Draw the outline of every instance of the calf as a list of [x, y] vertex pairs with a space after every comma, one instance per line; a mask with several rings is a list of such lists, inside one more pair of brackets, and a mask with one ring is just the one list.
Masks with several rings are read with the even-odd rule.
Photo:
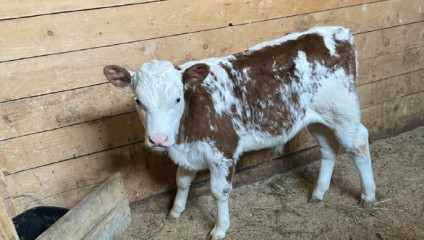
[[303, 127], [307, 126], [319, 145], [322, 157], [318, 181], [311, 198], [312, 202], [322, 200], [329, 186], [339, 144], [352, 155], [360, 175], [362, 190], [362, 202], [367, 203], [375, 200], [375, 188], [369, 151], [367, 129], [360, 123], [360, 109], [355, 83], [357, 63], [353, 37], [349, 30], [341, 27], [317, 27], [306, 32], [289, 34], [277, 40], [261, 43], [241, 53], [219, 58], [213, 58], [188, 62], [178, 66], [166, 61], [154, 61], [143, 64], [136, 73], [112, 64], [104, 68], [104, 74], [111, 83], [119, 87], [130, 87], [135, 94], [136, 108], [144, 125], [146, 134], [146, 145], [154, 151], [162, 152], [166, 151], [177, 166], [177, 183], [178, 189], [173, 207], [170, 213], [171, 217], [178, 218], [185, 208], [189, 187], [198, 170], [209, 169], [211, 174], [210, 181], [212, 194], [217, 202], [217, 218], [213, 229], [210, 234], [211, 239], [223, 239], [230, 225], [228, 205], [228, 200], [232, 187], [231, 183], [236, 163], [244, 152], [272, 147], [286, 142], [298, 133]]

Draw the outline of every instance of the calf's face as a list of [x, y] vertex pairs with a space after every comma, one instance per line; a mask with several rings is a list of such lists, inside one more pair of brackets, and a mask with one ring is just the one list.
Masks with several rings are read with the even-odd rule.
[[184, 103], [183, 90], [182, 73], [174, 67], [171, 63], [163, 61], [153, 61], [148, 63], [143, 64], [138, 72], [132, 72], [118, 66], [112, 65], [104, 67], [104, 73], [107, 79], [114, 85], [118, 87], [130, 87], [133, 92], [137, 111], [144, 125], [146, 135], [145, 140], [146, 145], [156, 151], [164, 151], [175, 143], [180, 121], [184, 110]]
[[115, 86], [123, 88], [128, 86], [133, 92], [137, 111], [141, 119], [145, 129], [145, 142], [148, 147], [155, 151], [165, 151], [169, 147], [176, 143], [180, 123], [184, 110], [184, 89], [188, 89], [202, 83], [209, 73], [209, 66], [205, 64], [196, 64], [183, 71], [180, 70], [171, 63], [166, 61], [155, 61], [144, 63], [136, 73], [119, 66], [113, 65], [105, 66], [103, 71], [106, 78]]

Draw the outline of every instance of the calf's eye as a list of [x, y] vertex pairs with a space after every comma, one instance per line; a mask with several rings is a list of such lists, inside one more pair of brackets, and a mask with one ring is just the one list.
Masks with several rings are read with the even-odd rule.
[[176, 99], [176, 103], [178, 103], [182, 100], [179, 98], [178, 98]]

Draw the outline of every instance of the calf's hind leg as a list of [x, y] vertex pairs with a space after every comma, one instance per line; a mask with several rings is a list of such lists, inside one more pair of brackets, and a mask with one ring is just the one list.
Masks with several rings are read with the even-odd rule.
[[373, 174], [372, 165], [369, 149], [368, 132], [366, 128], [360, 123], [355, 126], [344, 126], [343, 128], [339, 128], [335, 129], [336, 136], [343, 148], [349, 153], [353, 156], [353, 159], [360, 176], [362, 193], [361, 194], [361, 204], [366, 204], [375, 201], [375, 191], [376, 187]]
[[184, 210], [185, 208], [188, 195], [190, 186], [192, 181], [196, 175], [196, 171], [191, 171], [187, 170], [180, 166], [179, 166], [177, 170], [176, 178], [177, 186], [177, 193], [174, 202], [173, 206], [169, 214], [170, 217], [175, 218], [179, 218], [181, 214]]
[[336, 160], [339, 144], [336, 139], [332, 130], [321, 124], [313, 124], [308, 126], [308, 130], [315, 139], [320, 149], [321, 154], [321, 158], [319, 175], [317, 183], [314, 189], [311, 197], [309, 201], [311, 202], [315, 202], [323, 200], [324, 194], [329, 188], [332, 175], [334, 167]]

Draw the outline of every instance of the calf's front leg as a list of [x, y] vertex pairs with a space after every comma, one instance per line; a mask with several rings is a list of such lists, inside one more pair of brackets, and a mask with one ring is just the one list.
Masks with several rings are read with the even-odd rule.
[[188, 195], [190, 186], [192, 181], [196, 175], [196, 171], [190, 171], [180, 166], [179, 166], [177, 170], [176, 177], [177, 189], [177, 193], [174, 202], [173, 206], [169, 214], [170, 217], [175, 218], [175, 219], [180, 217], [181, 213], [183, 212], [185, 208]]
[[215, 240], [219, 240], [224, 238], [228, 230], [230, 225], [229, 210], [229, 205], [228, 201], [230, 193], [232, 189], [232, 183], [231, 183], [234, 170], [233, 166], [227, 167], [223, 167], [215, 164], [212, 166], [210, 166], [210, 178], [211, 190], [212, 194], [216, 201], [217, 205], [217, 213], [214, 227], [211, 231], [209, 235], [209, 239]]

